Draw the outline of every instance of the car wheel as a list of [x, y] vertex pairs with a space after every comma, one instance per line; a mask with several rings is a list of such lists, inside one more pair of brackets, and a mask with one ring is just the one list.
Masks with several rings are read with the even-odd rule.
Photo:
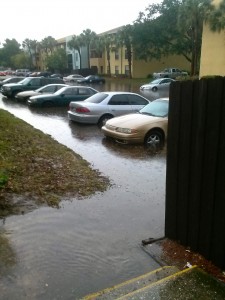
[[156, 92], [158, 89], [155, 85], [152, 89], [153, 92]]
[[15, 98], [16, 94], [20, 92], [20, 91], [17, 90], [17, 91], [12, 92], [12, 93], [11, 97], [14, 98]]
[[164, 143], [164, 141], [163, 134], [158, 130], [151, 130], [150, 132], [146, 134], [145, 138], [144, 143], [147, 149], [153, 150], [157, 150], [163, 147]]
[[53, 106], [53, 102], [49, 101], [46, 101], [42, 103], [42, 107], [52, 107]]
[[105, 125], [105, 124], [109, 119], [113, 118], [113, 116], [108, 114], [105, 115], [104, 115], [99, 119], [98, 124], [98, 125], [100, 128]]

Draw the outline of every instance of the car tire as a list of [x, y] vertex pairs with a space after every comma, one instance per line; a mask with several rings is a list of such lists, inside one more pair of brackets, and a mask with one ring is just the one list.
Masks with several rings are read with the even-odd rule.
[[164, 144], [164, 138], [162, 133], [158, 130], [151, 130], [146, 134], [144, 142], [145, 147], [150, 150], [158, 150], [162, 148]]
[[11, 98], [15, 98], [16, 94], [22, 91], [17, 90], [15, 91], [13, 91], [11, 95]]
[[158, 89], [155, 85], [152, 89], [153, 92], [156, 92]]
[[104, 115], [99, 119], [98, 124], [99, 128], [100, 128], [105, 125], [105, 124], [109, 119], [113, 118], [113, 116], [109, 114], [106, 114]]

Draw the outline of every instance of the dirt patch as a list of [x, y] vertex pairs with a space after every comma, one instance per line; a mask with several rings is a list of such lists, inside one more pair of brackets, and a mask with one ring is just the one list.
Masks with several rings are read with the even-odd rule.
[[196, 265], [208, 273], [225, 283], [225, 275], [223, 271], [219, 268], [217, 267], [211, 262], [206, 259], [201, 255], [197, 253], [192, 251], [187, 247], [185, 247], [174, 241], [167, 239], [165, 239], [160, 242], [160, 244], [162, 248], [162, 259], [168, 264], [176, 265], [181, 269], [188, 267], [190, 265]]

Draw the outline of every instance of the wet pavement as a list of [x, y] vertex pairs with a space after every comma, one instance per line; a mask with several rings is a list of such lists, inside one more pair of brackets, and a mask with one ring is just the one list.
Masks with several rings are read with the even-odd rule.
[[95, 126], [83, 126], [69, 123], [66, 109], [59, 109], [31, 110], [25, 105], [9, 100], [0, 100], [0, 107], [8, 111], [46, 133], [51, 135], [55, 139], [73, 150], [91, 163], [92, 167], [109, 177], [113, 185], [105, 193], [99, 193], [83, 200], [73, 199], [63, 199], [60, 209], [55, 209], [46, 207], [37, 209], [25, 215], [12, 216], [0, 221], [0, 281], [1, 299], [79, 299], [85, 295], [105, 288], [158, 268], [158, 263], [150, 258], [142, 249], [141, 240], [151, 237], [160, 237], [164, 235], [165, 184], [166, 162], [166, 150], [154, 155], [148, 154], [142, 146], [122, 146], [105, 140], [100, 130]]

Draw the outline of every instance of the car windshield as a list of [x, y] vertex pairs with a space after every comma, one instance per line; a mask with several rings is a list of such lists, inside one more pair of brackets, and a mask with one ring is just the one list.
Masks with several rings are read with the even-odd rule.
[[26, 78], [18, 82], [20, 84], [28, 84], [31, 80], [33, 78]]
[[139, 111], [139, 113], [148, 115], [158, 117], [166, 117], [168, 114], [169, 101], [167, 100], [156, 100], [148, 104]]
[[99, 103], [103, 101], [108, 95], [109, 94], [103, 93], [98, 93], [94, 94], [94, 95], [90, 97], [85, 100], [84, 101], [84, 102], [93, 103]]
[[149, 84], [158, 84], [162, 81], [161, 77], [160, 79], [156, 79], [150, 82]]

